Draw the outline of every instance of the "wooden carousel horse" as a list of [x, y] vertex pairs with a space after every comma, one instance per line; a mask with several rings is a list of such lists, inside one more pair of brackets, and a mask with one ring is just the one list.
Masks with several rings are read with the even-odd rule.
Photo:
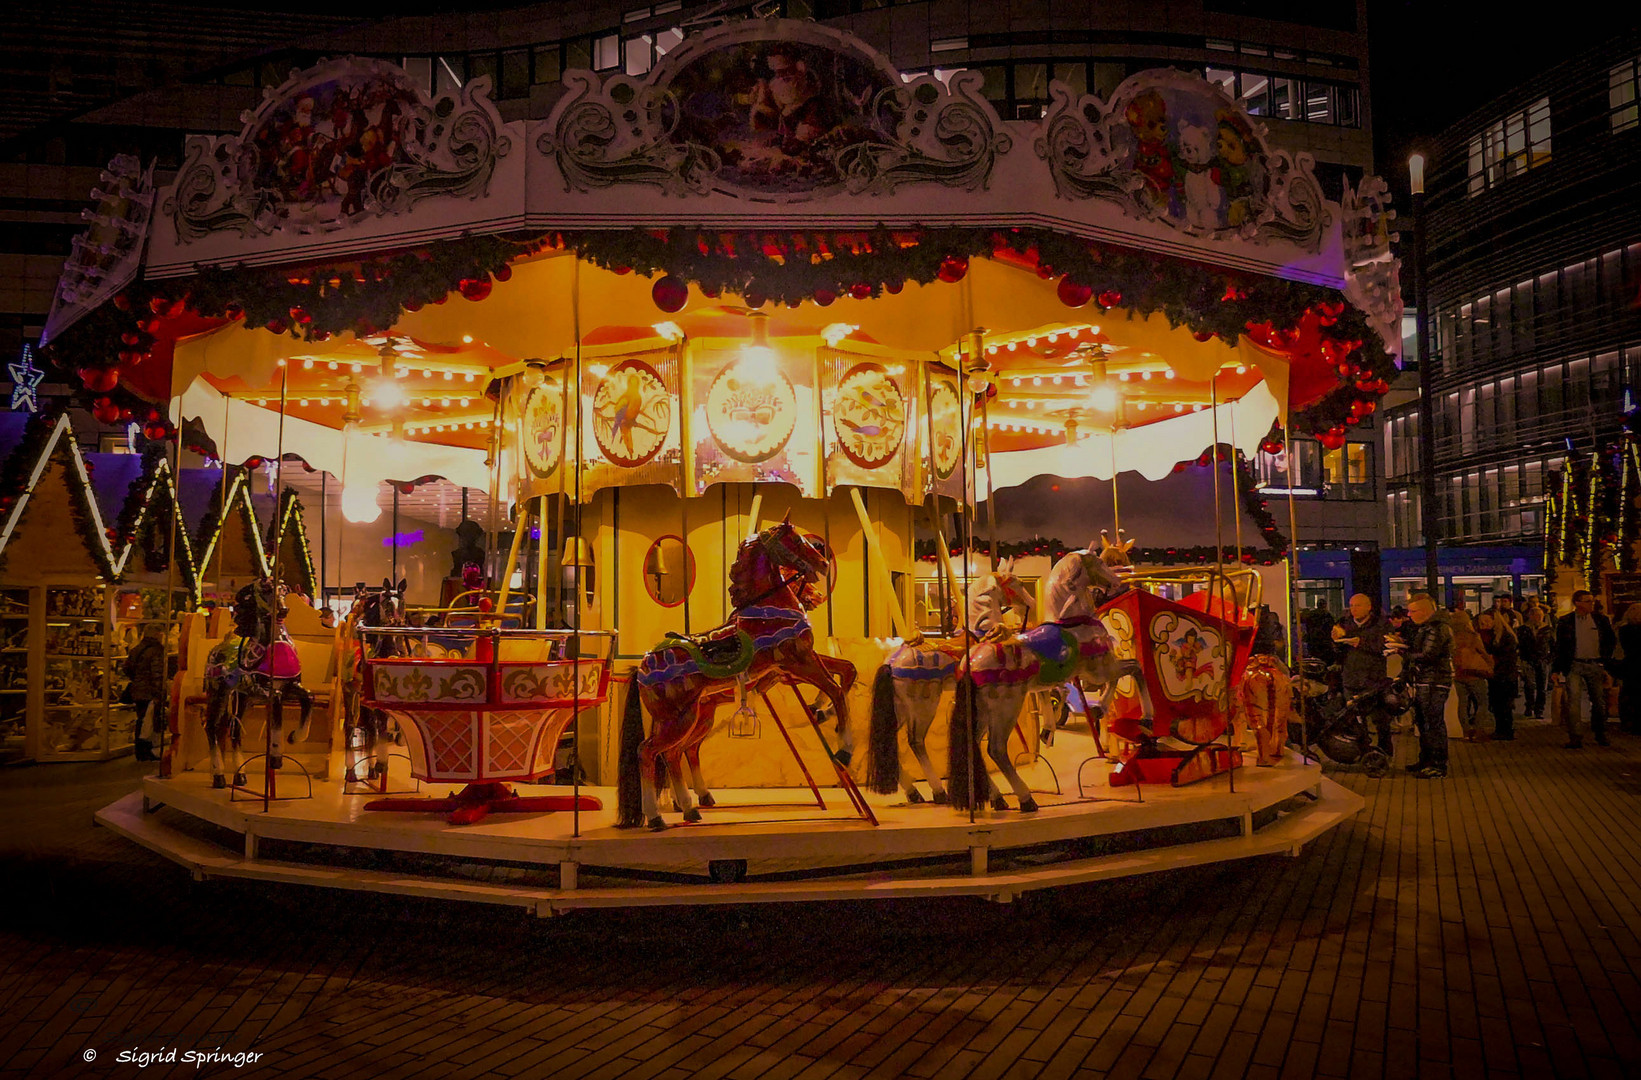
[[[712, 729], [717, 708], [747, 694], [764, 692], [783, 680], [814, 686], [837, 714], [837, 731], [844, 744], [836, 757], [845, 764], [849, 753], [846, 696], [856, 676], [851, 662], [818, 654], [806, 614], [824, 598], [818, 584], [828, 579], [832, 558], [825, 542], [784, 520], [742, 543], [730, 572], [731, 619], [721, 627], [697, 636], [670, 635], [641, 659], [627, 697], [621, 733], [618, 778], [618, 827], [666, 828], [658, 808], [657, 789], [664, 767], [685, 822], [700, 821], [700, 812], [683, 784], [683, 763], [687, 758], [700, 807], [714, 805], [700, 768], [698, 749]], [[644, 736], [643, 713], [651, 717], [650, 735]]]
[[283, 706], [288, 699], [300, 704], [302, 728], [307, 727], [313, 706], [313, 699], [300, 682], [301, 667], [297, 651], [285, 628], [283, 590], [277, 595], [271, 579], [262, 578], [240, 589], [233, 602], [233, 629], [209, 654], [204, 674], [207, 737], [211, 747], [213, 788], [227, 787], [226, 768], [231, 767], [235, 786], [246, 783], [239, 759], [245, 711], [254, 697], [267, 703], [269, 732], [269, 768], [276, 770], [283, 766], [282, 750]]
[[941, 776], [929, 760], [926, 741], [944, 691], [955, 684], [960, 661], [976, 639], [1004, 632], [1007, 611], [1029, 612], [1034, 598], [1014, 573], [1014, 559], [1004, 559], [970, 591], [965, 630], [951, 638], [927, 638], [898, 645], [879, 669], [873, 684], [869, 734], [868, 787], [880, 794], [889, 794], [902, 787], [910, 804], [925, 801], [909, 771], [901, 770], [898, 734], [904, 729], [907, 747], [916, 760], [937, 804], [949, 802]]
[[[1126, 538], [1125, 530], [1118, 529], [1116, 542], [1112, 541], [1107, 531], [1101, 529], [1097, 553], [1100, 563], [1117, 575], [1128, 574], [1132, 565], [1130, 553], [1136, 541]], [[1091, 726], [1091, 732], [1098, 742], [1098, 732], [1092, 729], [1104, 714], [1105, 704], [1121, 671], [1112, 666], [1110, 679], [1103, 683], [1076, 681], [1078, 693]], [[1044, 744], [1052, 745], [1055, 730], [1064, 725], [1069, 716], [1069, 709], [1041, 709], [1041, 713], [1048, 721], [1039, 733]], [[1074, 602], [1074, 595], [1047, 597], [1047, 607], [1051, 610]], [[1047, 688], [1036, 690], [1037, 695], [1051, 692]], [[1052, 576], [1048, 588], [1054, 587]]]
[[355, 586], [355, 598], [343, 627], [343, 658], [342, 687], [347, 746], [346, 781], [360, 781], [359, 763], [369, 762], [364, 779], [377, 780], [386, 776], [390, 749], [394, 742], [390, 732], [390, 719], [385, 711], [362, 705], [364, 663], [367, 653], [372, 658], [410, 655], [410, 641], [398, 635], [378, 635], [368, 641], [359, 628], [399, 628], [405, 625], [403, 595], [408, 581], [402, 579], [396, 586], [385, 577], [380, 588], [368, 588], [361, 582]]
[[1098, 607], [1127, 587], [1091, 544], [1088, 550], [1070, 552], [1054, 565], [1045, 584], [1045, 622], [1020, 633], [977, 643], [968, 652], [959, 670], [949, 746], [948, 774], [956, 807], [968, 809], [971, 790], [978, 801], [989, 796], [993, 809], [1007, 809], [1007, 803], [984, 766], [978, 736], [986, 731], [986, 753], [1011, 785], [1024, 813], [1037, 811], [1037, 804], [1009, 757], [1006, 744], [1029, 693], [1086, 677], [1094, 685], [1103, 686], [1114, 681], [1118, 669], [1110, 635], [1095, 615]]

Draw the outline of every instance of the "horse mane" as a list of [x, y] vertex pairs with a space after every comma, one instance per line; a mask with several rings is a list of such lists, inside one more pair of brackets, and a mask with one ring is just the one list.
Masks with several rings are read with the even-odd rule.
[[769, 558], [759, 537], [752, 537], [739, 544], [736, 558], [729, 570], [729, 586], [728, 593], [731, 606], [738, 609], [751, 603], [766, 586]]

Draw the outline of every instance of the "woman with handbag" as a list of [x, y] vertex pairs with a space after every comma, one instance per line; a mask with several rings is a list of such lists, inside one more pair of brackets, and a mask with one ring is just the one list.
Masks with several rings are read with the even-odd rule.
[[1485, 741], [1488, 735], [1480, 726], [1483, 722], [1492, 722], [1488, 699], [1488, 680], [1493, 676], [1495, 664], [1468, 611], [1461, 608], [1450, 615], [1448, 620], [1454, 635], [1455, 686], [1460, 722], [1468, 742]]
[[1507, 741], [1514, 740], [1515, 700], [1518, 692], [1519, 670], [1519, 639], [1509, 620], [1499, 613], [1483, 612], [1476, 621], [1477, 629], [1494, 662], [1494, 674], [1487, 680], [1489, 705], [1494, 720], [1492, 738]]

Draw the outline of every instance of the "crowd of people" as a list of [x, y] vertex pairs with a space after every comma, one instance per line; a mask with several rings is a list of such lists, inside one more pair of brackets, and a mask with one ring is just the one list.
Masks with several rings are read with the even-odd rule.
[[[1535, 597], [1496, 596], [1491, 606], [1475, 615], [1463, 607], [1442, 612], [1430, 595], [1416, 594], [1406, 604], [1381, 615], [1370, 597], [1359, 594], [1350, 599], [1347, 612], [1337, 619], [1322, 605], [1303, 614], [1302, 629], [1306, 656], [1335, 667], [1342, 694], [1349, 699], [1397, 677], [1404, 684], [1420, 746], [1418, 760], [1406, 767], [1419, 778], [1445, 777], [1448, 758], [1445, 710], [1449, 694], [1455, 695], [1465, 741], [1514, 740], [1517, 717], [1558, 721], [1566, 732], [1566, 750], [1583, 749], [1586, 729], [1597, 746], [1609, 746], [1609, 690], [1618, 684], [1617, 731], [1641, 735], [1641, 603], [1632, 603], [1614, 625], [1592, 593], [1581, 589], [1572, 595], [1572, 610], [1558, 617]], [[1391, 754], [1393, 728], [1399, 717], [1382, 708], [1373, 717], [1378, 748]]]

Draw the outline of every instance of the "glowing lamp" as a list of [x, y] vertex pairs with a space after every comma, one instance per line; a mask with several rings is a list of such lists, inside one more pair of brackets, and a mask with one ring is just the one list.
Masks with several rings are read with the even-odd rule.
[[1115, 412], [1119, 403], [1119, 396], [1116, 389], [1108, 385], [1098, 385], [1088, 394], [1089, 407], [1102, 412]]
[[377, 485], [354, 484], [344, 487], [341, 502], [343, 514], [347, 521], [358, 524], [369, 524], [379, 519], [382, 513], [382, 509], [378, 501]]
[[751, 342], [741, 347], [741, 360], [739, 366], [743, 377], [757, 384], [774, 385], [780, 377], [777, 353], [768, 343], [768, 317], [766, 313], [753, 311], [750, 315], [752, 334]]
[[1409, 168], [1410, 186], [1411, 193], [1415, 195], [1423, 195], [1425, 187], [1424, 174], [1426, 160], [1423, 154], [1416, 153], [1410, 156], [1408, 164]]

